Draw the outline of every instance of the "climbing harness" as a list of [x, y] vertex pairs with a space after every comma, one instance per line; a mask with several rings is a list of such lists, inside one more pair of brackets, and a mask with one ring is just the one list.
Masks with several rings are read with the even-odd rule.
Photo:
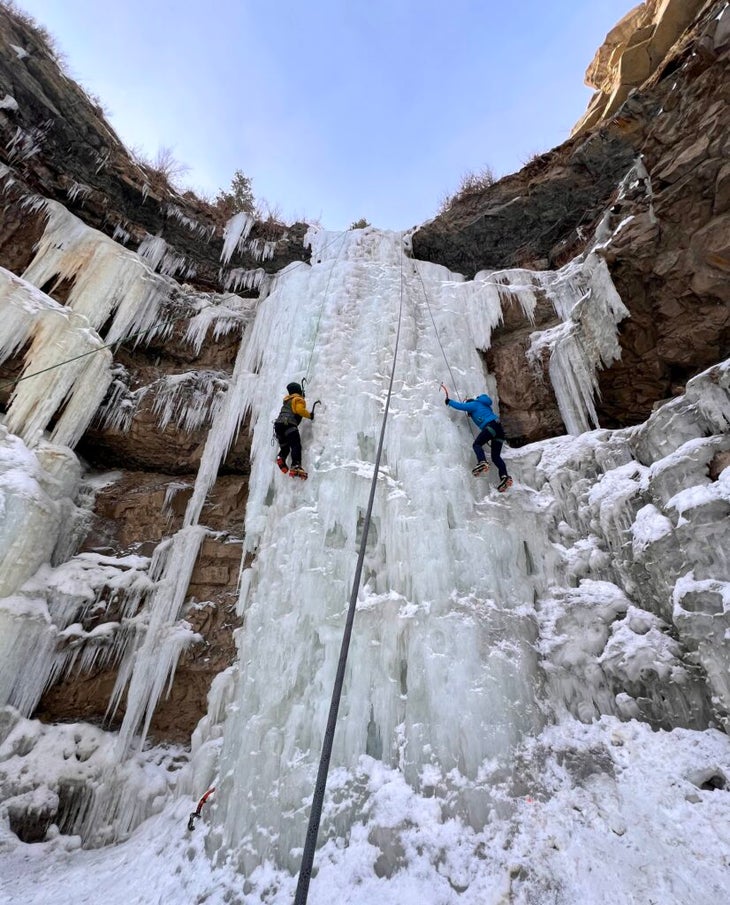
[[195, 820], [200, 818], [202, 816], [201, 812], [203, 806], [211, 795], [215, 792], [215, 787], [212, 787], [207, 790], [198, 802], [196, 810], [190, 813], [187, 826], [188, 831], [193, 831], [195, 827]]
[[386, 428], [393, 388], [401, 330], [403, 307], [403, 266], [401, 253], [400, 297], [397, 327], [389, 385], [382, 420], [379, 442], [376, 454], [368, 503], [365, 515], [358, 557], [348, 609], [328, 718], [317, 776], [295, 896], [294, 905], [306, 905], [330, 761], [350, 642], [368, 538], [370, 524], [378, 478]]

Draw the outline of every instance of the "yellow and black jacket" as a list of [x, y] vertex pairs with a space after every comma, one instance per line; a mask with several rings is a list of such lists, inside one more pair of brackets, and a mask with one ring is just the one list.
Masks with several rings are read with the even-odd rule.
[[303, 418], [312, 419], [312, 414], [307, 410], [305, 400], [303, 396], [299, 394], [291, 394], [284, 397], [283, 404], [275, 423], [288, 426], [298, 426]]

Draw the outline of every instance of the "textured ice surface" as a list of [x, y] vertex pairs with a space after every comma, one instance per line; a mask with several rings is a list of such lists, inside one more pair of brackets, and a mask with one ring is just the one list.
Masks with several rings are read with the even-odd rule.
[[22, 441], [8, 432], [7, 428], [0, 424], [0, 597], [11, 594], [44, 563], [50, 561], [61, 530], [62, 522], [69, 514], [81, 474], [79, 463], [69, 449], [42, 443], [35, 451], [28, 449]]
[[[730, 793], [721, 787], [728, 774], [727, 736], [715, 731], [653, 731], [642, 723], [606, 717], [588, 726], [567, 718], [529, 740], [517, 751], [510, 773], [485, 774], [500, 805], [483, 831], [476, 832], [454, 813], [441, 776], [428, 774], [421, 794], [405, 782], [401, 772], [365, 755], [357, 763], [356, 778], [365, 799], [346, 837], [325, 842], [317, 854], [317, 873], [308, 891], [310, 905], [339, 905], [344, 900], [366, 905], [504, 905], [507, 901], [519, 905], [635, 905], [654, 901], [674, 905], [717, 905], [724, 900], [730, 877], [726, 826], [730, 825]], [[95, 905], [102, 898], [109, 905], [191, 902], [291, 905], [297, 878], [265, 861], [243, 877], [229, 862], [213, 868], [205, 850], [212, 804], [190, 834], [184, 829], [196, 798], [179, 800], [141, 825], [130, 839], [107, 849], [81, 850], [79, 836], [60, 834], [51, 796], [46, 796], [46, 842], [23, 844], [9, 831], [10, 816], [0, 819], [0, 888], [28, 905]], [[41, 778], [61, 794], [97, 780], [104, 743], [91, 728], [79, 724], [51, 729], [21, 722], [0, 749], [0, 785], [12, 795], [3, 812], [27, 813], [27, 803], [17, 800]], [[167, 784], [175, 781], [174, 760], [152, 751], [145, 762], [139, 755], [130, 766], [140, 797], [137, 807], [159, 810]], [[330, 819], [350, 806], [349, 791], [335, 771], [327, 814]]]
[[[85, 317], [57, 303], [30, 283], [0, 267], [0, 303], [3, 315], [3, 325], [0, 331], [0, 363], [27, 345], [23, 368], [11, 396], [4, 421], [9, 430], [32, 444], [37, 444], [55, 415], [64, 407], [51, 432], [51, 441], [60, 445], [74, 446], [79, 440], [104, 396], [111, 379], [111, 353], [102, 347], [102, 341]], [[55, 367], [64, 361], [63, 367]]]

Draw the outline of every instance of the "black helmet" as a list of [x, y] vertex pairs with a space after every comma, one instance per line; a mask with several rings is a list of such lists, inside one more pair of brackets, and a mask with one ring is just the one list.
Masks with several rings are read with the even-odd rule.
[[299, 383], [295, 382], [290, 382], [292, 383], [287, 384], [287, 392], [290, 394], [295, 394], [304, 395], [302, 387]]

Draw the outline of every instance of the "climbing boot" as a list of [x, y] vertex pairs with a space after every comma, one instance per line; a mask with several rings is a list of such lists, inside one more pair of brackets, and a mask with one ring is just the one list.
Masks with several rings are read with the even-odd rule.
[[276, 463], [280, 470], [285, 474], [287, 474], [289, 470], [284, 459], [280, 456], [277, 456]]
[[482, 474], [486, 474], [489, 468], [489, 464], [484, 461], [477, 464], [472, 470], [472, 474], [476, 476]]
[[497, 488], [500, 493], [505, 492], [508, 488], [512, 486], [513, 482], [512, 477], [506, 475], [501, 478]]
[[308, 478], [308, 473], [299, 465], [293, 465], [289, 470], [289, 475], [292, 477], [296, 477], [305, 480]]

